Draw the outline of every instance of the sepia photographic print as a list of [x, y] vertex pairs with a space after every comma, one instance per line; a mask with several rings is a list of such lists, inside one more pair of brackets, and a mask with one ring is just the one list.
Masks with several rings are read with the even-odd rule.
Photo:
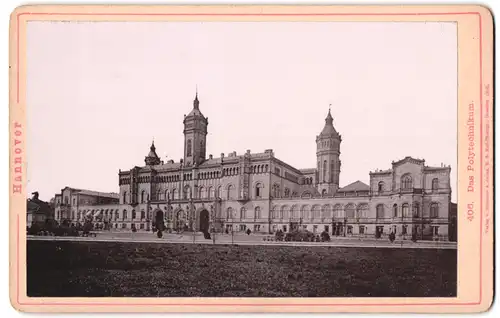
[[491, 16], [483, 7], [310, 7], [188, 6], [166, 7], [32, 6], [19, 8], [12, 16], [11, 111], [11, 251], [16, 307], [34, 311], [328, 311], [484, 311], [490, 306], [492, 294], [492, 246], [491, 107]]

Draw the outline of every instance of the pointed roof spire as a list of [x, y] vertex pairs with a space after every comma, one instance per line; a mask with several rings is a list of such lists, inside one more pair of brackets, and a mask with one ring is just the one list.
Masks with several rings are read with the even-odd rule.
[[160, 164], [160, 159], [156, 153], [156, 149], [154, 143], [154, 137], [151, 145], [149, 154], [145, 157], [145, 161], [146, 165], [156, 165]]
[[327, 124], [333, 124], [333, 118], [331, 114], [331, 103], [329, 106], [329, 110], [327, 116], [325, 120]]
[[333, 118], [331, 114], [331, 105], [330, 103], [327, 116], [325, 119], [325, 125], [321, 133], [322, 136], [328, 135], [332, 135], [338, 134], [333, 126]]
[[196, 93], [195, 98], [193, 104], [193, 105], [195, 109], [199, 109], [199, 104], [198, 95], [197, 84], [196, 86]]

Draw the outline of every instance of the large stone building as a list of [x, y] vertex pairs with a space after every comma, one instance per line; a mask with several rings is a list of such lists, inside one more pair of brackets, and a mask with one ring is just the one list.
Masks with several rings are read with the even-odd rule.
[[164, 218], [167, 228], [173, 231], [183, 229], [226, 231], [245, 231], [249, 228], [252, 232], [272, 233], [280, 229], [286, 232], [298, 228], [304, 228], [316, 233], [327, 231], [331, 234], [345, 236], [383, 236], [393, 231], [398, 235], [409, 236], [414, 232], [422, 239], [448, 239], [451, 192], [450, 181], [450, 166], [430, 167], [425, 165], [425, 161], [409, 157], [393, 162], [388, 170], [370, 172], [370, 185], [357, 181], [340, 188], [341, 167], [340, 152], [342, 138], [333, 125], [333, 119], [329, 110], [323, 129], [316, 138], [316, 168], [298, 169], [277, 158], [271, 149], [258, 153], [253, 153], [249, 150], [243, 154], [230, 153], [216, 158], [206, 154], [208, 119], [200, 111], [199, 101], [196, 95], [192, 110], [184, 119], [184, 158], [175, 163], [172, 159], [164, 163], [158, 156], [153, 142], [145, 159], [145, 165], [119, 172], [119, 198], [114, 194], [108, 194], [106, 205], [84, 204], [86, 192], [63, 189], [59, 199], [64, 199], [67, 206], [65, 212], [56, 209], [56, 217], [68, 217], [73, 222], [81, 221], [87, 215], [101, 215], [114, 229], [150, 229], [155, 216], [159, 214]]

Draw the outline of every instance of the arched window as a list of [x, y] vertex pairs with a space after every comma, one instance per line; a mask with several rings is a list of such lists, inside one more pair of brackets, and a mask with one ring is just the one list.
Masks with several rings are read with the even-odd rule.
[[342, 216], [342, 206], [340, 204], [336, 204], [334, 207], [334, 218], [341, 218]]
[[331, 214], [330, 207], [329, 205], [323, 205], [321, 211], [321, 219], [327, 219], [331, 218]]
[[145, 203], [145, 192], [144, 189], [141, 193], [141, 203]]
[[165, 190], [165, 200], [167, 200], [171, 199], [169, 196], [169, 190], [167, 190], [169, 189]]
[[282, 207], [281, 212], [281, 218], [285, 220], [289, 219], [289, 213], [290, 211], [288, 206], [286, 205]]
[[409, 205], [408, 203], [404, 203], [402, 206], [402, 213], [403, 217], [410, 217], [409, 210]]
[[127, 203], [127, 193], [125, 190], [123, 193], [123, 202], [124, 204]]
[[136, 219], [136, 211], [134, 210], [132, 210], [132, 220]]
[[313, 205], [312, 212], [312, 218], [315, 219], [319, 219], [320, 217], [320, 212], [321, 214], [320, 207], [321, 206], [316, 205], [314, 207]]
[[177, 196], [177, 191], [178, 190], [174, 189], [172, 191], [172, 200], [175, 200]]
[[394, 218], [398, 217], [398, 208], [397, 204], [394, 204], [393, 207], [393, 216]]
[[240, 210], [240, 219], [246, 219], [246, 208], [244, 207], [243, 206]]
[[368, 213], [368, 205], [366, 204], [359, 204], [357, 208], [357, 217], [360, 218], [366, 218]]
[[221, 192], [222, 186], [218, 186], [220, 187], [217, 187], [216, 194], [216, 198], [221, 198]]
[[262, 194], [262, 189], [263, 187], [261, 183], [257, 183], [255, 187], [255, 197], [257, 198], [261, 198]]
[[254, 218], [256, 219], [260, 219], [261, 217], [261, 211], [260, 207], [256, 206], [258, 207], [255, 207], [254, 214]]
[[128, 214], [127, 210], [123, 210], [123, 220], [129, 219], [128, 218]]
[[311, 193], [310, 192], [306, 190], [306, 191], [303, 192], [301, 196], [301, 198], [308, 199], [312, 197]]
[[376, 206], [376, 218], [379, 219], [385, 218], [384, 217], [384, 208], [383, 204], [380, 204]]
[[438, 203], [432, 203], [430, 206], [430, 217], [433, 218], [438, 218], [439, 214], [439, 210]]
[[326, 159], [323, 163], [323, 181], [326, 182], [327, 182], [327, 163]]
[[211, 185], [208, 190], [208, 199], [210, 199], [214, 198], [214, 189]]
[[205, 198], [206, 194], [206, 191], [205, 187], [201, 186], [199, 189], [199, 198]]
[[141, 220], [146, 218], [146, 215], [144, 210], [141, 210]]
[[345, 208], [345, 214], [347, 218], [354, 218], [355, 216], [355, 208], [354, 204], [350, 203], [352, 204], [348, 204]]
[[192, 155], [192, 143], [191, 139], [188, 139], [187, 144], [187, 151], [186, 156], [188, 156], [188, 157]]
[[115, 213], [115, 220], [118, 220], [119, 218], [119, 210], [116, 210]]
[[438, 178], [434, 178], [432, 181], [432, 190], [434, 191], [439, 189], [439, 183]]
[[233, 218], [233, 210], [230, 206], [228, 209], [227, 207], [227, 213], [226, 211], [227, 215], [226, 216], [227, 220], [228, 220]]
[[273, 186], [273, 197], [275, 198], [279, 198], [280, 196], [280, 189], [279, 185], [275, 184]]
[[279, 217], [279, 213], [280, 211], [279, 206], [274, 206], [272, 210], [272, 218], [274, 219], [278, 219]]
[[291, 211], [291, 217], [296, 220], [299, 219], [299, 207], [297, 205], [293, 205], [295, 206], [292, 206]]
[[413, 216], [415, 217], [419, 217], [420, 215], [420, 206], [418, 202], [414, 202], [413, 205]]
[[227, 196], [228, 200], [230, 200], [234, 199], [235, 189], [236, 188], [232, 185], [229, 185], [227, 189]]
[[407, 174], [406, 174], [402, 176], [401, 181], [401, 189], [405, 190], [409, 190], [412, 189], [412, 180], [411, 175]]
[[382, 192], [384, 191], [384, 187], [385, 185], [383, 181], [380, 181], [378, 184], [378, 192]]
[[183, 190], [183, 197], [184, 199], [188, 199], [190, 198], [190, 194], [191, 194], [190, 188], [189, 186], [185, 186]]
[[287, 198], [290, 196], [290, 190], [287, 188], [285, 188], [284, 193], [284, 197]]
[[306, 219], [310, 219], [310, 209], [308, 205], [304, 205], [303, 207], [302, 205], [301, 212], [301, 218]]

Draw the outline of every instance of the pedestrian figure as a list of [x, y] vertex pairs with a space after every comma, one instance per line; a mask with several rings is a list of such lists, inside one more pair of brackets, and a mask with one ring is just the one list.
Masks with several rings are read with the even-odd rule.
[[395, 240], [395, 233], [393, 232], [391, 232], [389, 236], [389, 239], [392, 244]]

